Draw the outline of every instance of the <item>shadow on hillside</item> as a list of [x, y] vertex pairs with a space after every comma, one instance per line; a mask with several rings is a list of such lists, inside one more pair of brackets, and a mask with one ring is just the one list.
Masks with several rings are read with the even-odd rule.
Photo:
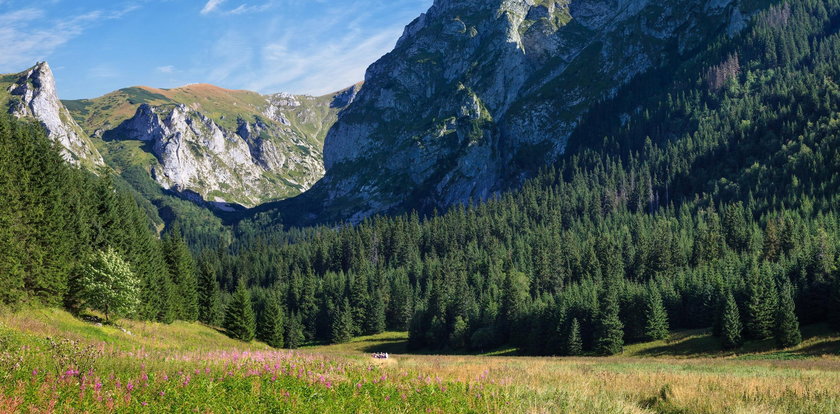
[[450, 350], [431, 350], [427, 349], [411, 350], [408, 349], [408, 341], [404, 338], [374, 338], [357, 341], [361, 344], [369, 343], [369, 345], [362, 345], [360, 350], [367, 353], [382, 353], [412, 355], [472, 355], [495, 356], [516, 356], [520, 355], [515, 348], [513, 349], [507, 348], [488, 353], [466, 352], [454, 352]]
[[692, 356], [709, 355], [715, 353], [721, 349], [720, 339], [708, 335], [696, 336], [674, 342], [664, 345], [654, 347], [637, 352], [639, 356], [657, 357], [680, 356]]

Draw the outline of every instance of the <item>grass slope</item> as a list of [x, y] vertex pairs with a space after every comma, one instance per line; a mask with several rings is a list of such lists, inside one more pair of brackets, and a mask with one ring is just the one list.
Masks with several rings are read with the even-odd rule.
[[[210, 327], [180, 322], [170, 325], [120, 321], [122, 329], [83, 322], [64, 312], [50, 309], [0, 315], [0, 412], [189, 412], [512, 412], [647, 413], [835, 413], [840, 407], [840, 357], [837, 353], [838, 337], [827, 335], [818, 326], [800, 350], [819, 345], [834, 352], [793, 360], [745, 360], [731, 357], [687, 358], [677, 350], [709, 340], [699, 331], [675, 335], [669, 343], [639, 344], [628, 348], [623, 356], [607, 358], [552, 358], [415, 355], [402, 354], [407, 339], [405, 333], [388, 333], [356, 339], [346, 344], [310, 347], [298, 351], [270, 350], [260, 343], [246, 344], [231, 340]], [[395, 353], [389, 360], [374, 360], [367, 355], [375, 350]], [[650, 351], [664, 347], [681, 358], [656, 356]]]

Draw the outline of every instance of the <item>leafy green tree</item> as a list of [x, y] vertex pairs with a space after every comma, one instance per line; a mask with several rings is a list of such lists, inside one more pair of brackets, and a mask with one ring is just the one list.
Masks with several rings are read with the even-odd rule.
[[240, 280], [230, 302], [227, 307], [224, 322], [224, 327], [230, 336], [248, 343], [255, 338], [256, 325], [255, 314], [252, 305], [250, 293], [245, 284], [244, 280]]
[[568, 328], [565, 341], [564, 351], [566, 355], [573, 356], [581, 355], [583, 351], [583, 346], [580, 329], [580, 325], [577, 318], [573, 318]]
[[104, 313], [108, 322], [113, 317], [131, 316], [139, 304], [140, 287], [139, 282], [127, 264], [114, 249], [109, 249], [95, 253], [89, 264], [83, 270], [80, 282], [80, 286], [82, 290], [81, 297], [86, 306]]
[[799, 344], [802, 340], [799, 323], [795, 312], [794, 295], [793, 287], [789, 281], [785, 281], [780, 291], [780, 297], [778, 309], [776, 315], [776, 323], [775, 336], [777, 344], [781, 348], [788, 348]]
[[742, 327], [739, 310], [731, 291], [729, 291], [724, 302], [723, 313], [721, 318], [722, 324], [722, 345], [724, 349], [734, 349], [740, 347], [742, 343]]
[[669, 330], [668, 317], [659, 291], [655, 288], [650, 288], [646, 300], [644, 313], [645, 317], [645, 335], [647, 339], [652, 341], [657, 340], [661, 340], [667, 338], [669, 334]]
[[623, 325], [619, 316], [620, 309], [616, 287], [609, 287], [602, 298], [598, 318], [596, 334], [596, 351], [602, 355], [614, 355], [622, 352], [623, 348]]
[[273, 348], [281, 348], [284, 346], [285, 326], [284, 313], [279, 300], [273, 293], [268, 298], [265, 308], [261, 315], [258, 328], [258, 338]]

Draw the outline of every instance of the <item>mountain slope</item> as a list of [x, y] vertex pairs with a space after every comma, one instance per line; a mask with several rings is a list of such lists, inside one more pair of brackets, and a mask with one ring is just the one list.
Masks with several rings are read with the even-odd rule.
[[162, 188], [199, 202], [207, 201], [223, 209], [229, 203], [250, 206], [299, 194], [307, 189], [323, 175], [321, 150], [323, 138], [342, 106], [350, 103], [355, 87], [322, 97], [298, 96], [279, 94], [264, 96], [250, 91], [230, 90], [204, 84], [195, 84], [175, 89], [136, 87], [119, 90], [96, 99], [65, 102], [76, 120], [95, 137], [101, 140], [100, 146], [111, 164], [120, 171], [139, 167]]
[[67, 161], [76, 164], [80, 164], [95, 170], [104, 164], [101, 156], [96, 148], [82, 129], [73, 119], [68, 111], [58, 98], [56, 88], [54, 76], [47, 62], [40, 62], [31, 68], [18, 74], [0, 75], [0, 107], [17, 117], [35, 119], [41, 123], [47, 131], [50, 139], [61, 145], [63, 149], [62, 154]]
[[314, 212], [302, 221], [328, 218], [359, 220], [375, 213], [413, 209], [429, 212], [471, 199], [484, 199], [526, 177], [564, 152], [567, 139], [577, 127], [579, 119], [592, 105], [608, 97], [635, 76], [687, 55], [722, 32], [736, 33], [761, 2], [730, 0], [701, 0], [657, 2], [641, 0], [528, 1], [524, 0], [437, 0], [429, 11], [410, 24], [393, 51], [369, 67], [363, 88], [326, 137], [324, 154], [327, 174], [304, 199]]

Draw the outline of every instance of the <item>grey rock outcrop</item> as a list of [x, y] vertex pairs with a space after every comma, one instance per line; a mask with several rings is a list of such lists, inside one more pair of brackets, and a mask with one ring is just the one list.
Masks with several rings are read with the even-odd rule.
[[737, 0], [436, 0], [429, 10], [407, 26], [394, 50], [369, 67], [363, 86], [326, 137], [324, 153], [327, 176], [308, 193], [309, 204], [330, 217], [358, 221], [369, 215], [392, 210], [444, 208], [471, 199], [484, 199], [501, 190], [521, 182], [537, 168], [558, 158], [564, 152], [567, 140], [590, 105], [615, 94], [627, 81], [724, 33], [734, 34], [744, 26], [745, 12]]
[[8, 92], [11, 96], [9, 112], [19, 118], [32, 118], [38, 120], [45, 128], [50, 138], [60, 144], [62, 148], [62, 154], [67, 161], [77, 165], [82, 164], [94, 167], [102, 166], [104, 163], [100, 154], [58, 98], [54, 76], [47, 62], [40, 62], [28, 70], [17, 75], [17, 79], [8, 88]]
[[[320, 150], [291, 131], [258, 118], [249, 121], [239, 118], [237, 131], [227, 130], [205, 115], [182, 104], [155, 107], [143, 103], [133, 116], [116, 129], [105, 133], [105, 140], [136, 140], [148, 142], [159, 163], [151, 167], [151, 175], [163, 188], [186, 194], [191, 192], [199, 195], [206, 201], [224, 203], [229, 201], [251, 207], [268, 199], [283, 197], [290, 189], [303, 192], [324, 175]], [[289, 140], [271, 139], [279, 136], [285, 137]], [[277, 185], [281, 179], [284, 185]]]

